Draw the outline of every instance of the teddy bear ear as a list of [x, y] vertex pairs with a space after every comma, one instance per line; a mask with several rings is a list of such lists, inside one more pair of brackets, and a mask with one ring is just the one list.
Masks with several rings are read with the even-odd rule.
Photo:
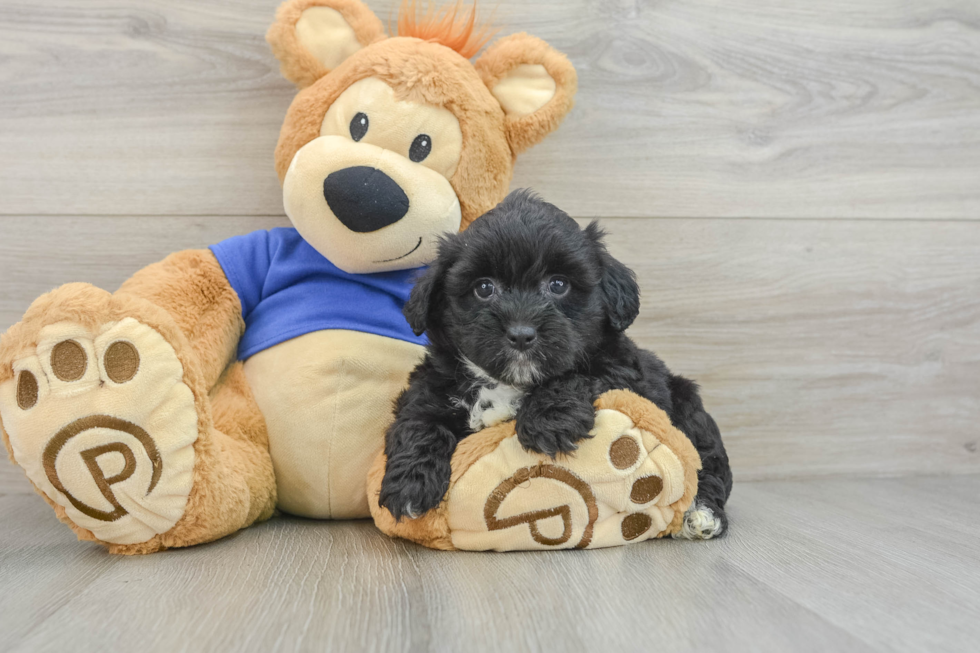
[[500, 104], [506, 116], [507, 139], [514, 154], [518, 154], [537, 144], [558, 127], [572, 107], [577, 85], [576, 71], [568, 59], [542, 40], [524, 33], [504, 37], [491, 45], [474, 64], [488, 88]]
[[356, 51], [386, 37], [381, 21], [361, 0], [288, 0], [278, 9], [275, 21], [267, 32], [266, 38], [280, 64], [281, 74], [301, 88], [307, 87], [339, 65]]

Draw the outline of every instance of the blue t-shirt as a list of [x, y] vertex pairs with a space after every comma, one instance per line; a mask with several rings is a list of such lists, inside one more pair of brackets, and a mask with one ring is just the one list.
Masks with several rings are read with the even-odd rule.
[[210, 247], [240, 300], [246, 329], [239, 345], [238, 358], [242, 360], [282, 342], [314, 331], [340, 329], [359, 331], [425, 345], [427, 338], [415, 336], [402, 313], [415, 279], [424, 268], [369, 274], [349, 274], [339, 269], [313, 248], [293, 228], [278, 228], [230, 238]]

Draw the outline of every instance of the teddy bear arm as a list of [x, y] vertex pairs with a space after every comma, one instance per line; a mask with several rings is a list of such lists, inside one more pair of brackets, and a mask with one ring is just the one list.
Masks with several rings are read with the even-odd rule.
[[137, 272], [121, 286], [117, 294], [134, 295], [147, 300], [168, 312], [186, 337], [200, 362], [204, 385], [209, 388], [214, 386], [229, 364], [234, 361], [238, 344], [244, 330], [241, 302], [211, 250], [187, 250], [172, 254], [161, 261], [150, 265]]

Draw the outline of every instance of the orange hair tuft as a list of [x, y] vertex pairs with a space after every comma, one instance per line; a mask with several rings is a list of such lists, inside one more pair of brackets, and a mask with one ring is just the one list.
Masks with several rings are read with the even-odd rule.
[[421, 10], [421, 3], [416, 0], [402, 0], [398, 15], [397, 32], [398, 36], [419, 38], [423, 40], [435, 42], [448, 47], [468, 59], [476, 55], [480, 50], [497, 32], [488, 22], [477, 24], [476, 0], [471, 7], [464, 8], [461, 0], [452, 5], [448, 5], [437, 11], [431, 0], [427, 0], [424, 14]]

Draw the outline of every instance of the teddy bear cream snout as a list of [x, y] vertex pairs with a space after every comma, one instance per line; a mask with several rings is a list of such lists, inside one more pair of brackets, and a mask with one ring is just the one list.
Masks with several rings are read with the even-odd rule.
[[283, 187], [285, 211], [305, 239], [341, 269], [355, 274], [418, 267], [432, 259], [439, 234], [457, 232], [462, 221], [459, 199], [449, 180], [457, 169], [462, 151], [462, 132], [457, 118], [444, 108], [398, 98], [389, 84], [371, 76], [349, 86], [326, 111], [318, 136], [297, 151], [287, 172]]
[[304, 239], [335, 265], [346, 272], [359, 274], [420, 267], [433, 259], [440, 234], [458, 232], [461, 222], [460, 203], [449, 181], [438, 172], [417, 164], [395, 152], [369, 143], [357, 143], [341, 136], [329, 135], [316, 138], [298, 151], [286, 175], [283, 190], [285, 212]]

